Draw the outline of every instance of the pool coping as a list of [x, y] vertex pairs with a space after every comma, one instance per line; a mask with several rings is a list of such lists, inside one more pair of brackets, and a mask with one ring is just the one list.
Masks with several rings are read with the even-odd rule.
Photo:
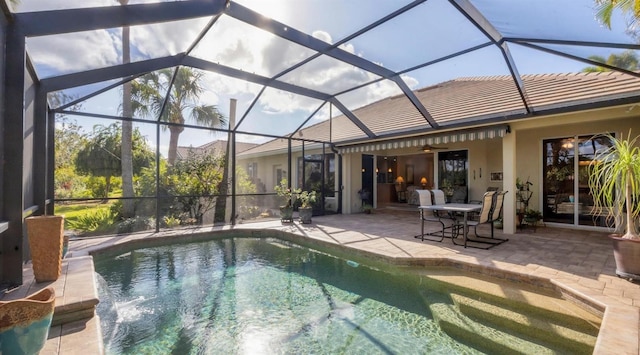
[[[640, 314], [638, 308], [613, 301], [603, 301], [590, 296], [578, 289], [578, 284], [568, 284], [562, 281], [504, 269], [499, 266], [468, 262], [444, 256], [424, 257], [406, 257], [390, 256], [359, 248], [353, 245], [347, 245], [321, 239], [306, 231], [302, 225], [292, 228], [278, 224], [263, 228], [248, 225], [201, 228], [164, 232], [111, 237], [107, 241], [99, 243], [91, 243], [83, 248], [74, 249], [74, 255], [93, 255], [99, 253], [115, 252], [170, 243], [175, 241], [188, 242], [214, 239], [219, 236], [230, 237], [239, 236], [261, 238], [274, 237], [308, 247], [328, 248], [333, 252], [354, 254], [369, 260], [383, 262], [399, 266], [447, 266], [515, 282], [519, 282], [547, 288], [561, 293], [564, 298], [602, 316], [602, 322], [594, 350], [594, 354], [614, 353], [619, 354], [638, 354], [638, 325], [640, 321]], [[623, 340], [636, 339], [635, 344]]]

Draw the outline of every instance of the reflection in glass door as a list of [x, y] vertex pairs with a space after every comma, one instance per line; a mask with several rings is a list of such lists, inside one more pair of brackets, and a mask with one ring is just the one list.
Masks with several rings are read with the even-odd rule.
[[438, 172], [439, 188], [444, 191], [448, 202], [465, 203], [468, 201], [468, 169], [469, 165], [468, 160], [468, 155], [465, 149], [460, 151], [439, 152], [438, 157]]
[[605, 137], [581, 136], [570, 137], [546, 140], [543, 141], [544, 163], [543, 176], [543, 199], [545, 203], [543, 211], [544, 221], [549, 222], [595, 226], [605, 226], [605, 218], [593, 212], [593, 197], [588, 185], [588, 174], [589, 164], [596, 152], [608, 147], [610, 143]]

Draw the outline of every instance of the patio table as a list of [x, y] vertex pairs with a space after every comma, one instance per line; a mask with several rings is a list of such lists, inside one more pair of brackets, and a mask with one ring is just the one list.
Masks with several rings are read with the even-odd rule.
[[[458, 245], [464, 245], [465, 249], [467, 246], [468, 224], [468, 216], [469, 212], [481, 211], [482, 205], [478, 204], [450, 203], [446, 204], [440, 204], [423, 206], [419, 206], [420, 213], [422, 214], [424, 210], [440, 211], [455, 212], [459, 212], [463, 213], [463, 238], [464, 242], [463, 244], [459, 244], [455, 242], [455, 238], [451, 237], [453, 244]], [[422, 228], [424, 228], [424, 219], [421, 218], [422, 222]]]

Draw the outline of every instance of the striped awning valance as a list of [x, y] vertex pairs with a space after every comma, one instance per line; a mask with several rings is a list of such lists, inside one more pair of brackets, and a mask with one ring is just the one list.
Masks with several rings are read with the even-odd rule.
[[339, 152], [342, 154], [348, 153], [371, 152], [383, 150], [422, 147], [425, 145], [433, 145], [455, 143], [469, 141], [498, 138], [502, 138], [509, 130], [509, 126], [505, 125], [495, 126], [479, 128], [471, 130], [457, 131], [452, 131], [445, 134], [436, 134], [414, 137], [408, 137], [385, 141], [362, 143], [350, 146], [338, 147]]

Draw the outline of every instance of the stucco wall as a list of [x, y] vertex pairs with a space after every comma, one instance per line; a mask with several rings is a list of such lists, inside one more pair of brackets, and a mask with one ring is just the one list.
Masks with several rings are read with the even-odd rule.
[[[571, 137], [578, 135], [592, 135], [609, 132], [618, 135], [627, 135], [631, 128], [634, 135], [640, 134], [640, 118], [630, 114], [626, 117], [603, 120], [601, 116], [597, 116], [593, 115], [584, 115], [583, 120], [572, 123], [549, 126], [543, 126], [545, 123], [549, 125], [551, 120], [544, 119], [537, 122], [524, 123], [511, 128], [517, 130], [517, 146], [516, 150], [517, 158], [516, 166], [517, 176], [523, 180], [529, 179], [533, 183], [532, 188], [534, 193], [528, 207], [540, 210], [543, 205], [542, 194], [543, 149], [542, 144], [543, 140], [556, 138]], [[576, 115], [569, 115], [564, 121], [573, 122]], [[640, 108], [636, 109], [640, 114]]]

